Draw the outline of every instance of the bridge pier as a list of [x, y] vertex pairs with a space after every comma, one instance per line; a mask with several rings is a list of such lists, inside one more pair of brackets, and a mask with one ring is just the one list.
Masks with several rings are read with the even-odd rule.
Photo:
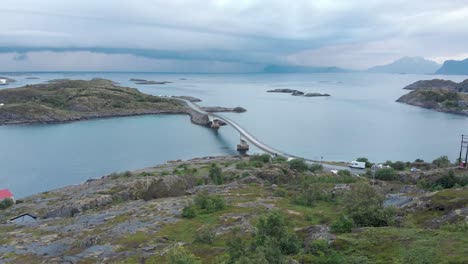
[[221, 125], [217, 119], [214, 119], [214, 120], [210, 122], [210, 127], [213, 129], [217, 130], [219, 129]]
[[237, 146], [237, 151], [242, 155], [246, 155], [246, 154], [249, 149], [249, 145], [248, 144], [245, 140], [241, 139], [240, 138], [240, 142]]

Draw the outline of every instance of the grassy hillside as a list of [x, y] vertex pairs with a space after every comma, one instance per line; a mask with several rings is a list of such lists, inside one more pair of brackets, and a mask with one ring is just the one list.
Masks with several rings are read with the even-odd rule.
[[0, 90], [0, 104], [4, 104], [0, 109], [0, 124], [37, 123], [64, 122], [92, 118], [146, 114], [165, 113], [186, 113], [187, 109], [184, 103], [177, 100], [144, 94], [135, 89], [118, 86], [111, 81], [102, 79], [94, 79], [89, 81], [79, 80], [58, 80], [43, 84], [29, 85], [20, 88], [16, 88]]
[[[416, 186], [396, 179], [376, 182], [373, 186], [369, 178], [352, 176], [346, 170], [335, 174], [323, 171], [319, 165], [308, 166], [299, 160], [291, 161], [262, 155], [249, 157], [221, 157], [172, 162], [138, 171], [112, 174], [101, 179], [29, 197], [19, 204], [0, 212], [0, 221], [27, 211], [40, 217], [36, 223], [20, 225], [6, 224], [0, 225], [0, 253], [0, 262], [13, 263], [57, 262], [70, 261], [81, 263], [341, 263], [468, 263], [468, 227], [465, 219], [468, 214], [468, 174], [464, 171], [454, 172], [447, 168], [434, 171], [438, 176], [424, 177], [429, 171], [416, 172], [411, 175], [418, 178]], [[411, 200], [403, 206], [395, 207], [382, 205], [387, 196], [396, 193]]]

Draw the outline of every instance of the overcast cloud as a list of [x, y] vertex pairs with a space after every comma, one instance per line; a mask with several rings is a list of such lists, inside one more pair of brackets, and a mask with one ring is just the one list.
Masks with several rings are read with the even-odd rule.
[[448, 1], [432, 0], [394, 0], [388, 1], [366, 0], [318, 0], [312, 1], [256, 0], [212, 0], [187, 1], [177, 0], [86, 0], [74, 1], [52, 0], [2, 0], [0, 11], [0, 71], [55, 70], [109, 70], [124, 71], [128, 70], [167, 71], [228, 71], [241, 72], [256, 71], [268, 64], [285, 64], [311, 66], [336, 66], [354, 69], [362, 69], [378, 64], [388, 63], [403, 56], [421, 56], [441, 62], [447, 59], [462, 59], [468, 57], [468, 0], [452, 0]]

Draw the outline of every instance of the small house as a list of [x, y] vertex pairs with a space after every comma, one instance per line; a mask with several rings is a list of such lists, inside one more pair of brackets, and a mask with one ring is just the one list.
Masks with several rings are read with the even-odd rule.
[[32, 215], [28, 213], [25, 213], [10, 219], [9, 222], [17, 224], [22, 224], [26, 223], [35, 222], [37, 219], [37, 217]]
[[13, 199], [11, 200], [15, 201], [14, 198], [13, 194], [7, 189], [2, 189], [4, 190], [0, 190], [0, 202], [6, 199]]

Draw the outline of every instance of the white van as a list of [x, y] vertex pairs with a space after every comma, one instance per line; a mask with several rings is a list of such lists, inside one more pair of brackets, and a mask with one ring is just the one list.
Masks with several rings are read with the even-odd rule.
[[365, 169], [366, 165], [366, 163], [364, 162], [352, 161], [349, 166], [350, 167], [352, 168]]

